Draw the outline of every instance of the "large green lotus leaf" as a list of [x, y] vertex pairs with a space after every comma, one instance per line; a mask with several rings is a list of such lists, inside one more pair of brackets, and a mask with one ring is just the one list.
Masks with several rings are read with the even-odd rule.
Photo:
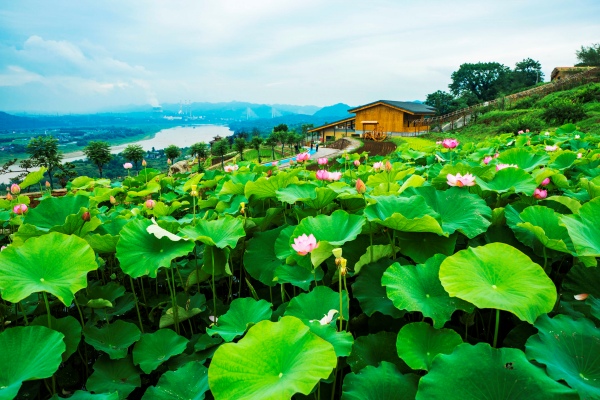
[[[277, 284], [273, 280], [275, 276], [275, 271], [278, 266], [282, 265], [282, 261], [277, 256], [274, 245], [284, 226], [268, 231], [262, 233], [258, 232], [254, 234], [253, 238], [246, 243], [246, 250], [243, 257], [244, 265], [245, 269], [251, 277], [268, 286], [274, 286]], [[289, 248], [288, 240], [286, 240], [286, 244]]]
[[39, 170], [28, 173], [23, 182], [19, 185], [21, 189], [24, 189], [32, 185], [39, 183], [42, 179], [47, 169], [46, 167], [42, 166]]
[[171, 357], [182, 353], [186, 348], [188, 340], [169, 329], [160, 329], [153, 333], [143, 334], [141, 338], [135, 345], [133, 351], [133, 360], [135, 364], [140, 366], [143, 371], [148, 374], [152, 372]]
[[424, 197], [428, 205], [440, 215], [439, 219], [443, 230], [447, 235], [451, 234], [458, 230], [470, 239], [486, 231], [491, 224], [490, 220], [492, 215], [492, 211], [481, 197], [470, 193], [462, 188], [454, 187], [444, 191], [438, 191], [432, 186], [417, 188], [417, 192]]
[[[294, 316], [306, 322], [313, 320], [320, 320], [331, 310], [335, 310], [340, 311], [340, 299], [339, 294], [328, 287], [324, 286], [318, 286], [308, 293], [303, 293], [291, 299], [284, 314], [286, 316]], [[342, 304], [343, 302], [343, 315], [346, 320], [348, 317], [348, 306], [347, 293], [343, 290]], [[338, 313], [335, 317], [339, 317]]]
[[[82, 328], [79, 322], [73, 316], [69, 316], [58, 319], [51, 317], [51, 321], [52, 329], [61, 333], [64, 335], [65, 351], [62, 355], [62, 361], [65, 362], [77, 349], [81, 339]], [[48, 320], [47, 315], [42, 315], [34, 319], [30, 324], [33, 326], [41, 326], [48, 327]]]
[[397, 263], [392, 264], [384, 273], [381, 282], [386, 288], [387, 295], [398, 309], [410, 311], [419, 311], [426, 317], [432, 318], [435, 328], [441, 328], [451, 317], [453, 312], [459, 309], [469, 312], [473, 311], [473, 305], [456, 297], [450, 297], [442, 285], [439, 278], [440, 266], [445, 259], [444, 255], [438, 254], [428, 260], [423, 264], [411, 265], [401, 265]]
[[383, 361], [392, 363], [402, 372], [406, 372], [410, 371], [406, 364], [398, 357], [396, 349], [396, 334], [391, 332], [381, 331], [380, 332], [356, 338], [353, 345], [352, 352], [347, 359], [347, 361], [351, 368], [352, 372], [356, 373], [368, 366], [377, 366]]
[[303, 203], [310, 208], [314, 209], [319, 210], [333, 202], [337, 198], [338, 194], [330, 188], [324, 187], [320, 188], [312, 189], [316, 192], [316, 197], [306, 200], [302, 200]]
[[132, 364], [131, 356], [117, 360], [111, 360], [105, 355], [101, 355], [95, 362], [93, 367], [94, 371], [88, 379], [86, 383], [86, 388], [90, 391], [97, 393], [108, 393], [117, 392], [120, 400], [127, 399], [130, 393], [136, 388], [141, 386], [140, 374], [136, 367]]
[[[177, 318], [178, 323], [188, 320], [197, 315], [201, 313], [205, 309], [204, 305], [202, 308], [192, 307], [187, 309], [180, 306], [178, 306], [177, 311], [178, 311]], [[175, 321], [174, 308], [172, 307], [168, 309], [164, 313], [160, 318], [159, 323], [159, 328], [163, 328], [174, 325]]]
[[355, 240], [360, 233], [365, 222], [364, 217], [358, 215], [350, 214], [342, 210], [338, 210], [329, 215], [322, 215], [304, 218], [295, 229], [289, 242], [293, 244], [293, 239], [298, 237], [304, 234], [308, 235], [313, 234], [317, 241], [325, 241], [334, 246], [340, 246], [349, 241]]
[[367, 366], [357, 373], [350, 373], [345, 376], [342, 390], [342, 400], [414, 400], [417, 391], [418, 381], [418, 376], [411, 374], [404, 375], [400, 373], [394, 364], [384, 361], [377, 367], [370, 365]]
[[85, 196], [78, 196], [49, 197], [45, 199], [36, 207], [30, 210], [26, 215], [24, 219], [24, 223], [34, 225], [38, 228], [46, 231], [53, 227], [65, 224], [66, 219], [69, 215], [78, 213], [82, 207], [89, 208], [89, 198]]
[[310, 331], [308, 327], [299, 319], [287, 316], [277, 322], [261, 321], [250, 329], [244, 338], [238, 342], [221, 345], [215, 353], [209, 368], [209, 385], [215, 400], [227, 399], [246, 400], [262, 399], [269, 400], [288, 400], [296, 393], [308, 395], [319, 381], [328, 377], [338, 362], [333, 346]]
[[76, 236], [70, 236], [54, 232], [36, 238], [32, 238], [19, 247], [10, 246], [0, 253], [0, 288], [3, 299], [15, 303], [20, 301], [33, 293], [45, 291], [54, 295], [68, 307], [73, 300], [74, 293], [87, 286], [87, 273], [98, 268], [95, 258], [95, 253], [86, 241]]
[[208, 369], [198, 362], [190, 362], [175, 371], [168, 371], [161, 376], [156, 386], [148, 388], [141, 400], [204, 400], [205, 394], [209, 389], [208, 380]]
[[274, 243], [274, 250], [277, 257], [281, 260], [285, 260], [291, 255], [295, 253], [293, 249], [290, 245], [290, 239], [296, 227], [297, 226], [287, 226], [282, 229]]
[[531, 206], [524, 209], [519, 216], [521, 221], [515, 225], [521, 229], [516, 229], [511, 226], [516, 237], [525, 244], [535, 249], [535, 243], [528, 242], [529, 235], [523, 235], [519, 230], [524, 230], [531, 234], [541, 245], [554, 250], [570, 254], [574, 252], [573, 245], [566, 228], [560, 224], [560, 215], [548, 207], [540, 206]]
[[564, 196], [550, 196], [543, 201], [546, 203], [550, 203], [549, 206], [554, 202], [561, 204], [570, 210], [574, 214], [578, 214], [581, 207], [581, 203], [577, 200], [570, 197]]
[[578, 255], [583, 256], [600, 257], [600, 198], [596, 198], [583, 205], [579, 211], [579, 215], [562, 215], [561, 220], [562, 224], [566, 226]]
[[[394, 249], [390, 243], [386, 245], [378, 245], [368, 246], [365, 253], [361, 255], [358, 261], [354, 265], [354, 274], [355, 276], [359, 274], [364, 266], [379, 261], [380, 259], [393, 257], [394, 253]], [[395, 250], [398, 250], [397, 246]]]
[[494, 349], [484, 342], [476, 345], [460, 344], [450, 355], [442, 354], [435, 358], [428, 374], [420, 379], [416, 400], [573, 400], [580, 399], [575, 391], [553, 380], [546, 375], [543, 370], [530, 363], [521, 350], [509, 348]]
[[156, 278], [159, 267], [165, 267], [169, 268], [173, 259], [178, 257], [185, 256], [193, 250], [194, 246], [194, 242], [184, 240], [174, 241], [164, 236], [159, 239], [155, 235], [148, 232], [147, 228], [153, 225], [151, 221], [144, 219], [134, 219], [127, 223], [122, 230], [120, 235], [120, 239], [117, 245], [116, 255], [119, 260], [121, 268], [124, 272], [134, 278], [136, 278], [147, 275], [152, 278]]
[[546, 165], [550, 158], [546, 153], [535, 153], [526, 148], [515, 148], [508, 150], [502, 152], [498, 158], [498, 163], [515, 164], [521, 169], [527, 171], [531, 171], [541, 165]]
[[278, 190], [286, 187], [291, 184], [297, 184], [299, 181], [296, 175], [301, 171], [294, 171], [290, 172], [280, 172], [277, 174], [268, 178], [266, 177], [262, 177], [253, 182], [251, 181], [246, 183], [245, 190], [245, 197], [251, 200], [257, 200], [269, 198], [275, 198]]
[[[119, 396], [117, 392], [110, 393], [94, 394], [80, 390], [76, 390], [68, 399], [73, 400], [119, 400]], [[59, 397], [56, 393], [50, 400], [58, 400], [63, 399], [63, 397]]]
[[559, 170], [563, 170], [572, 166], [577, 159], [577, 154], [573, 152], [563, 152], [554, 159], [552, 163], [548, 164], [550, 168]]
[[134, 324], [122, 320], [118, 320], [111, 324], [108, 324], [101, 328], [97, 328], [93, 326], [86, 326], [84, 329], [85, 342], [89, 344], [99, 351], [107, 353], [111, 359], [120, 359], [126, 357], [128, 352], [128, 347], [140, 339], [141, 333], [138, 327]]
[[398, 241], [400, 253], [410, 258], [417, 263], [424, 263], [430, 258], [437, 254], [443, 254], [448, 256], [453, 254], [456, 246], [458, 234], [454, 234], [447, 237], [438, 235], [434, 233], [402, 232], [396, 235]]
[[218, 318], [218, 323], [211, 328], [206, 329], [207, 334], [213, 336], [217, 334], [223, 338], [227, 342], [231, 342], [237, 337], [243, 335], [249, 327], [261, 321], [270, 319], [272, 314], [271, 303], [261, 299], [259, 301], [249, 298], [239, 298], [232, 301], [229, 310], [223, 315]]
[[567, 274], [563, 282], [561, 295], [562, 299], [573, 300], [575, 295], [584, 294], [592, 295], [596, 297], [600, 298], [600, 269], [596, 267], [594, 268], [589, 268], [579, 264], [572, 267]]
[[[280, 284], [289, 283], [304, 290], [309, 290], [312, 281], [314, 283], [314, 275], [312, 271], [297, 265], [282, 265], [276, 268], [274, 281]], [[321, 268], [316, 268], [316, 280], [323, 280], [324, 273]]]
[[593, 399], [600, 398], [600, 351], [600, 332], [590, 320], [584, 319], [574, 319], [569, 316], [560, 314], [551, 319], [547, 316], [542, 316], [536, 321], [535, 326], [538, 330], [538, 334], [531, 337], [526, 344], [526, 353], [528, 358], [546, 365], [547, 372], [555, 381], [564, 380], [573, 388], [577, 390], [582, 399]]
[[297, 201], [313, 199], [316, 197], [316, 186], [312, 184], [292, 184], [288, 186], [277, 191], [276, 194], [278, 200], [285, 203], [292, 204], [296, 203]]
[[426, 202], [424, 197], [420, 196], [405, 197], [391, 196], [378, 196], [373, 197], [378, 203], [368, 205], [364, 210], [364, 214], [369, 221], [374, 221], [382, 225], [396, 230], [408, 232], [430, 232], [442, 235], [444, 233], [437, 219], [439, 214], [429, 207]]
[[439, 277], [445, 290], [452, 296], [460, 298], [469, 302], [480, 308], [493, 308], [508, 311], [515, 314], [521, 320], [533, 323], [538, 316], [550, 312], [553, 308], [557, 298], [556, 288], [554, 284], [539, 265], [532, 262], [530, 258], [512, 246], [502, 243], [491, 243], [484, 246], [462, 250], [444, 260], [440, 267]]
[[66, 349], [62, 333], [40, 326], [6, 328], [0, 335], [0, 382], [0, 400], [10, 400], [15, 398], [23, 381], [47, 378], [53, 375], [57, 370], [62, 360], [61, 355]]
[[512, 191], [516, 193], [522, 193], [526, 195], [532, 195], [537, 186], [535, 181], [531, 175], [522, 169], [512, 168], [506, 168], [497, 172], [494, 178], [488, 182], [478, 179], [476, 182], [481, 189], [501, 193]]
[[101, 220], [97, 217], [91, 217], [90, 221], [86, 222], [83, 218], [84, 212], [85, 214], [85, 209], [80, 209], [78, 213], [67, 216], [64, 224], [59, 226], [55, 226], [50, 229], [50, 232], [58, 232], [63, 233], [68, 235], [75, 234], [78, 236], [83, 237], [87, 235], [92, 232], [102, 224]]
[[433, 360], [438, 354], [450, 354], [454, 348], [463, 342], [459, 334], [450, 329], [436, 329], [424, 322], [415, 322], [406, 325], [399, 331], [396, 344], [398, 355], [411, 368], [417, 370], [429, 370]]
[[[462, 163], [456, 164], [447, 164], [443, 166], [435, 178], [431, 181], [434, 186], [439, 189], [444, 189], [448, 187], [447, 182], [447, 175], [450, 174], [454, 175], [458, 173], [462, 175], [469, 173], [475, 176], [479, 182], [482, 179], [492, 179], [495, 169], [491, 166], [481, 166], [479, 165], [475, 166]], [[435, 168], [430, 170], [429, 175], [431, 176], [435, 176], [436, 172]], [[433, 167], [440, 164], [434, 164]]]
[[119, 236], [114, 236], [109, 234], [105, 235], [95, 234], [87, 234], [84, 238], [96, 252], [100, 254], [105, 253], [112, 253], [116, 252], [116, 247], [119, 240]]
[[352, 333], [345, 331], [339, 331], [337, 330], [334, 317], [332, 323], [326, 324], [322, 324], [318, 321], [312, 321], [307, 324], [311, 331], [313, 333], [330, 343], [331, 343], [334, 348], [337, 357], [343, 357], [347, 356], [351, 353], [353, 342], [353, 337]]
[[196, 226], [188, 226], [181, 229], [182, 234], [195, 241], [200, 241], [206, 245], [215, 246], [219, 248], [224, 248], [228, 246], [234, 248], [237, 244], [238, 240], [246, 235], [242, 221], [227, 214], [225, 217], [210, 221], [204, 220], [198, 220]]
[[377, 312], [396, 318], [402, 317], [404, 313], [394, 306], [393, 302], [386, 296], [386, 288], [381, 284], [383, 275], [392, 262], [391, 260], [385, 259], [365, 266], [365, 267], [352, 285], [353, 296], [359, 301], [362, 310], [368, 317]]

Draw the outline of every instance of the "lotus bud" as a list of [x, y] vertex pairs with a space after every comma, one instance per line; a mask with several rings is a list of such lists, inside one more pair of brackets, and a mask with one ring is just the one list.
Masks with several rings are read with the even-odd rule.
[[15, 214], [21, 215], [25, 214], [28, 210], [28, 209], [27, 205], [23, 204], [16, 204], [18, 205], [14, 206], [13, 211]]
[[358, 160], [356, 160], [353, 162], [354, 166], [359, 167], [360, 165], [360, 161]]
[[339, 265], [340, 273], [342, 276], [346, 276], [347, 272], [347, 261], [345, 258], [341, 257], [339, 258], [340, 262]]
[[198, 197], [198, 192], [196, 190], [192, 190], [190, 194], [192, 197]]
[[50, 187], [51, 189], [51, 185], [49, 181], [46, 181], [45, 183], [45, 187], [49, 189]]
[[12, 184], [10, 188], [10, 192], [14, 195], [18, 195], [21, 191], [21, 189], [19, 185], [17, 184]]
[[129, 163], [124, 163], [123, 166], [125, 169], [129, 169], [133, 168], [133, 164], [128, 162]]
[[267, 177], [273, 176], [272, 175], [272, 170], [268, 170], [267, 173]]
[[141, 165], [144, 167], [148, 166], [147, 165], [147, 163], [145, 159], [143, 159]]
[[153, 209], [156, 204], [157, 203], [153, 200], [151, 199], [147, 199], [145, 203], [146, 208], [150, 210]]
[[342, 257], [342, 248], [336, 248], [332, 250], [332, 253], [336, 259]]
[[8, 201], [12, 201], [13, 200], [13, 196], [9, 193], [11, 192], [7, 193], [6, 198]]
[[364, 182], [359, 178], [358, 180], [357, 178], [356, 184], [355, 186], [358, 193], [360, 194], [364, 194], [366, 191], [366, 186]]
[[170, 165], [172, 164], [172, 161], [169, 157], [167, 160], [167, 164]]
[[582, 301], [587, 299], [588, 295], [587, 293], [584, 293], [580, 294], [574, 295], [574, 298], [577, 300]]
[[550, 178], [548, 177], [544, 179], [541, 183], [542, 186], [547, 186], [550, 182]]
[[245, 204], [246, 203], [242, 202], [240, 204], [240, 212], [241, 214], [245, 214]]
[[114, 205], [114, 204], [118, 203], [117, 202], [114, 196], [110, 196], [110, 203]]
[[199, 185], [191, 185], [191, 189], [192, 191], [196, 191], [198, 186]]
[[4, 251], [7, 247], [8, 246], [4, 246], [0, 247], [0, 252]]
[[392, 164], [388, 161], [390, 160], [386, 160], [385, 167], [385, 171], [387, 172], [391, 172], [393, 167], [392, 168]]
[[89, 211], [85, 211], [82, 215], [82, 220], [86, 222], [89, 222], [91, 219], [91, 215]]

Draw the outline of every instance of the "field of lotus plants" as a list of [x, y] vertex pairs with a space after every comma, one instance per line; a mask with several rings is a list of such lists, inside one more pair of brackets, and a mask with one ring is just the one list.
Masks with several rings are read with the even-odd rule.
[[387, 157], [351, 154], [335, 160], [319, 161], [319, 171], [309, 171], [302, 156], [288, 169], [242, 162], [225, 170], [171, 176], [150, 168], [119, 181], [79, 177], [71, 182], [66, 197], [52, 197], [47, 191], [36, 208], [21, 191], [30, 185], [43, 191], [42, 171], [32, 173], [0, 202], [0, 300], [0, 399], [249, 399], [415, 399], [431, 400], [600, 399], [600, 275], [597, 263], [600, 252], [600, 138], [579, 132], [573, 124], [548, 132], [496, 136], [480, 143], [463, 145], [451, 137], [418, 151], [403, 145]]

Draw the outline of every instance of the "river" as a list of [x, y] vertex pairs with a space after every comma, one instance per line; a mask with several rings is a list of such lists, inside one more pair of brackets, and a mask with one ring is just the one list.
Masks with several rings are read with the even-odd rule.
[[[125, 147], [130, 144], [141, 145], [144, 150], [152, 150], [153, 147], [158, 150], [166, 147], [170, 145], [175, 145], [179, 147], [188, 147], [193, 144], [199, 142], [208, 142], [212, 140], [214, 136], [226, 137], [233, 133], [227, 126], [213, 125], [195, 125], [193, 126], [183, 126], [165, 129], [157, 132], [153, 138], [114, 146], [111, 147], [111, 153], [116, 154], [122, 152]], [[85, 157], [82, 151], [63, 154], [63, 162], [68, 162], [76, 160], [84, 159]], [[0, 176], [0, 183], [8, 183], [11, 178], [19, 174], [10, 172]]]

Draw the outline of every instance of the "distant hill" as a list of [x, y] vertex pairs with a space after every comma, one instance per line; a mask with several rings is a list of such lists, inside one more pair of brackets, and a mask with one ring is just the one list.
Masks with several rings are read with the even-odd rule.
[[332, 119], [342, 119], [350, 117], [355, 115], [347, 112], [353, 107], [343, 103], [338, 103], [333, 105], [324, 107], [319, 110], [312, 115], [315, 117], [321, 118], [326, 117]]
[[0, 130], [25, 129], [37, 128], [43, 125], [41, 122], [36, 119], [32, 118], [24, 117], [17, 116], [0, 111]]

